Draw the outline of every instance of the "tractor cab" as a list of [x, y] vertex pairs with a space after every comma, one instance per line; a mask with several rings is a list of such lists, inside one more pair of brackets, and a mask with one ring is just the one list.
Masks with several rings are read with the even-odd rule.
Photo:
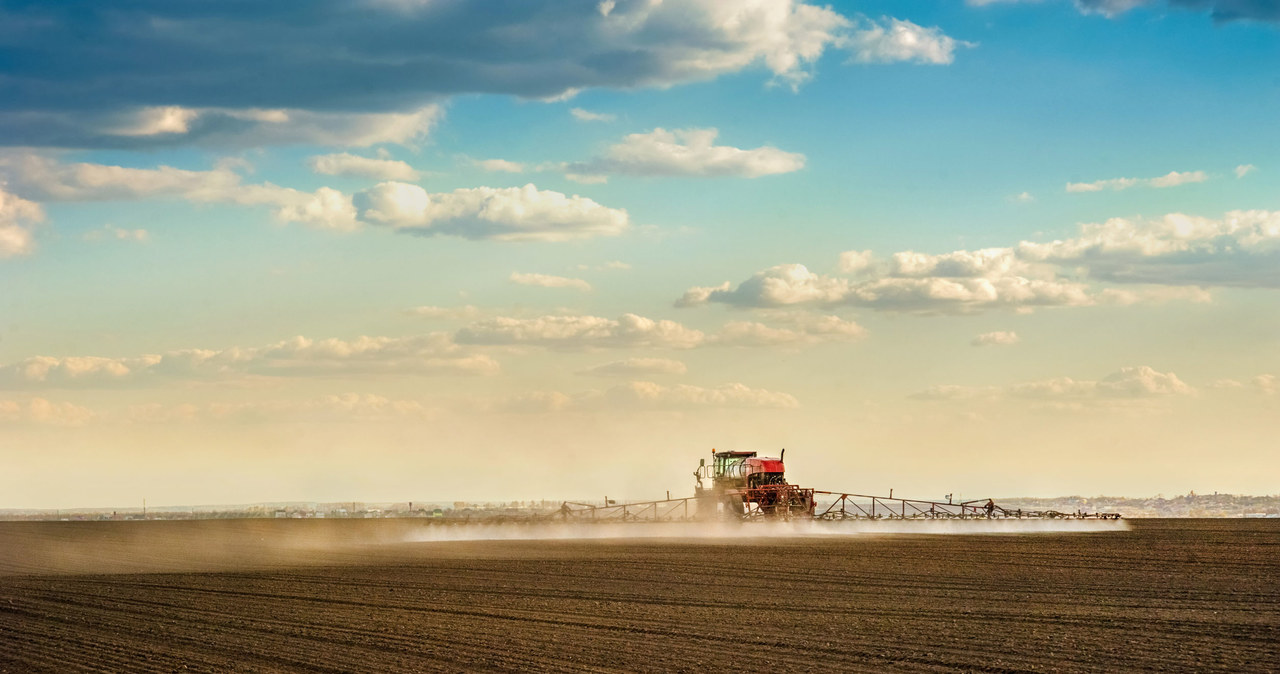
[[700, 486], [703, 479], [710, 479], [713, 490], [720, 491], [735, 489], [751, 489], [766, 485], [786, 483], [784, 475], [785, 470], [782, 458], [760, 457], [753, 451], [713, 451], [712, 462], [709, 466], [703, 461], [695, 474]]

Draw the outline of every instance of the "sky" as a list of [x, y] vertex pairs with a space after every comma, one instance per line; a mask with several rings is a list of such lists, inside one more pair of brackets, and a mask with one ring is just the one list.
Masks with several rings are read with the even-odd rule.
[[935, 497], [1280, 493], [1280, 4], [1272, 0], [949, 0], [813, 3], [791, 0], [358, 0], [42, 2], [0, 1], [0, 508], [56, 508], [300, 501], [425, 501], [651, 497], [692, 494], [692, 470], [713, 448], [787, 453], [790, 481], [818, 489]]

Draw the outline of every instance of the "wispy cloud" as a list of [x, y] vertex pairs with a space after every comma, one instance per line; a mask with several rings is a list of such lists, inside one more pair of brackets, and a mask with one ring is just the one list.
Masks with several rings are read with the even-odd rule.
[[580, 121], [593, 122], [610, 122], [616, 120], [616, 115], [605, 113], [598, 113], [575, 107], [570, 110], [570, 112], [574, 118]]
[[346, 152], [314, 156], [308, 160], [309, 167], [318, 174], [340, 176], [352, 176], [386, 180], [416, 180], [420, 174], [407, 162], [382, 158], [373, 158], [358, 156]]
[[1019, 336], [1014, 331], [995, 331], [978, 335], [971, 341], [971, 345], [980, 347], [989, 346], [1007, 346], [1017, 344], [1020, 340]]
[[527, 273], [513, 272], [508, 279], [513, 283], [520, 285], [550, 288], [569, 288], [584, 291], [590, 291], [593, 287], [586, 281], [581, 279], [534, 273]]
[[1208, 175], [1202, 171], [1180, 172], [1174, 171], [1163, 176], [1145, 179], [1135, 178], [1119, 178], [1095, 181], [1088, 183], [1068, 183], [1065, 190], [1072, 193], [1093, 192], [1106, 190], [1119, 191], [1135, 187], [1166, 188], [1196, 183], [1201, 183], [1208, 180]]
[[806, 165], [804, 155], [766, 146], [751, 150], [714, 144], [719, 132], [715, 129], [679, 129], [670, 131], [659, 128], [649, 132], [628, 135], [619, 143], [610, 147], [601, 156], [582, 162], [570, 163], [565, 168], [568, 173], [578, 176], [604, 176], [618, 174], [642, 176], [709, 176], [755, 178], [763, 176], [798, 171]]

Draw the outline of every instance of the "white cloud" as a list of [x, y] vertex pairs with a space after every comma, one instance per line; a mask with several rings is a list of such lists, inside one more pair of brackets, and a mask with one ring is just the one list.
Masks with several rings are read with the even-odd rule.
[[454, 339], [460, 344], [489, 345], [531, 345], [570, 350], [601, 348], [636, 348], [641, 347], [686, 349], [698, 346], [706, 340], [705, 334], [669, 320], [655, 320], [631, 314], [625, 314], [617, 319], [588, 316], [545, 316], [534, 318], [497, 317], [481, 320], [458, 331]]
[[[906, 276], [880, 277], [858, 282], [817, 274], [798, 264], [779, 265], [758, 273], [735, 287], [728, 283], [713, 287], [696, 287], [687, 291], [675, 306], [686, 307], [715, 302], [754, 308], [809, 305], [820, 306], [851, 305], [892, 311], [964, 313], [990, 308], [1022, 309], [1038, 306], [1080, 306], [1095, 302], [1082, 284], [1055, 280], [1033, 279], [1011, 275], [1001, 276], [995, 273], [1009, 263], [1003, 256], [987, 256], [978, 251], [963, 255], [929, 256], [907, 253], [892, 263], [893, 268]], [[958, 274], [953, 277], [928, 274]]]
[[1018, 256], [1029, 261], [1082, 266], [1094, 277], [1113, 282], [1179, 285], [1280, 287], [1280, 270], [1277, 266], [1277, 257], [1280, 253], [1280, 212], [1254, 211], [1230, 211], [1221, 218], [1213, 219], [1176, 213], [1145, 220], [1114, 218], [1105, 222], [1082, 225], [1079, 237], [1045, 243], [1024, 242], [1017, 247]]
[[471, 163], [475, 166], [489, 172], [521, 173], [525, 172], [525, 167], [522, 163], [501, 159], [488, 159], [484, 160], [471, 160]]
[[971, 345], [976, 346], [1003, 346], [1012, 345], [1017, 343], [1021, 340], [1016, 333], [1011, 331], [996, 331], [978, 335], [971, 341]]
[[955, 385], [936, 385], [909, 397], [923, 400], [966, 400], [1007, 398], [1029, 400], [1091, 402], [1155, 399], [1194, 395], [1195, 389], [1183, 382], [1173, 373], [1163, 373], [1146, 366], [1124, 367], [1100, 380], [1078, 380], [1068, 377], [1062, 377], [1016, 384], [1005, 387], [970, 387]]
[[580, 372], [580, 374], [605, 377], [629, 377], [655, 375], [684, 375], [687, 371], [687, 367], [682, 361], [662, 358], [629, 358], [595, 366]]
[[838, 268], [842, 273], [851, 274], [857, 274], [871, 270], [874, 260], [872, 251], [868, 250], [860, 251], [852, 250], [843, 252], [839, 256]]
[[1032, 203], [1035, 201], [1035, 197], [1030, 192], [1024, 191], [1024, 192], [1008, 197], [1008, 201], [1015, 203]]
[[1236, 167], [1235, 166], [1234, 173], [1237, 178], [1243, 178], [1257, 169], [1256, 165], [1248, 164], [1243, 164]]
[[611, 122], [616, 120], [616, 115], [612, 114], [592, 112], [584, 109], [575, 107], [570, 110], [570, 112], [574, 118], [580, 121], [593, 122]]
[[54, 402], [38, 397], [25, 400], [0, 400], [0, 423], [27, 423], [45, 425], [70, 426], [81, 426], [93, 419], [96, 415], [89, 409], [66, 402]]
[[941, 277], [998, 279], [1010, 276], [1027, 276], [1036, 275], [1036, 271], [1026, 262], [1018, 258], [1016, 252], [1009, 248], [990, 248], [973, 251], [957, 251], [937, 255], [906, 251], [892, 254], [889, 263], [889, 275], [907, 278]]
[[853, 61], [861, 63], [885, 63], [908, 62], [923, 64], [945, 65], [953, 62], [955, 49], [959, 46], [971, 47], [975, 44], [956, 40], [944, 34], [939, 27], [926, 28], [905, 20], [889, 18], [885, 24], [869, 22], [843, 39], [841, 45], [853, 52]]
[[578, 264], [573, 268], [580, 271], [592, 271], [621, 270], [629, 270], [633, 267], [628, 263], [620, 261], [608, 261], [600, 265]]
[[565, 178], [573, 182], [581, 184], [604, 184], [608, 182], [608, 177], [603, 175], [595, 175], [571, 173], [566, 173]]
[[843, 342], [856, 340], [865, 336], [866, 330], [856, 323], [836, 316], [796, 313], [778, 319], [785, 320], [784, 326], [772, 325], [750, 321], [735, 321], [727, 323], [711, 338], [710, 343], [718, 345], [748, 347], [814, 344], [824, 342]]
[[1202, 171], [1181, 172], [1173, 171], [1165, 175], [1154, 178], [1143, 179], [1135, 178], [1121, 178], [1102, 180], [1089, 183], [1068, 183], [1065, 190], [1070, 193], [1095, 192], [1105, 190], [1119, 191], [1138, 186], [1142, 186], [1154, 188], [1166, 188], [1195, 183], [1201, 183], [1208, 180], [1208, 175]]
[[356, 227], [355, 211], [346, 195], [327, 187], [308, 193], [267, 183], [245, 185], [231, 162], [223, 163], [210, 170], [196, 171], [163, 166], [153, 169], [143, 169], [88, 163], [61, 164], [52, 158], [27, 153], [0, 157], [0, 177], [6, 177], [15, 190], [43, 201], [91, 201], [136, 200], [155, 198], [178, 198], [197, 203], [227, 203], [272, 207], [275, 218], [282, 222], [297, 222], [318, 228], [347, 230]]
[[417, 185], [385, 181], [370, 189], [356, 194], [354, 199], [361, 220], [418, 235], [450, 234], [473, 239], [491, 239], [507, 241], [557, 241], [620, 234], [629, 227], [626, 210], [607, 208], [587, 198], [548, 190], [538, 190], [532, 183], [520, 188], [478, 187], [431, 195]]
[[881, 310], [929, 313], [965, 313], [997, 308], [1021, 310], [1049, 306], [1088, 306], [1096, 302], [1083, 284], [1065, 281], [1033, 279], [1016, 276], [997, 278], [885, 278], [858, 284], [844, 301], [849, 305], [870, 307]]
[[148, 241], [150, 237], [148, 230], [138, 228], [132, 229], [121, 228], [108, 224], [99, 229], [87, 231], [83, 236], [84, 239], [90, 241], [111, 240], [123, 241], [144, 242]]
[[[44, 211], [40, 204], [19, 197], [0, 188], [0, 259], [28, 254], [34, 250], [35, 245], [32, 228], [45, 220]], [[1, 187], [4, 181], [0, 181]]]
[[1025, 398], [1142, 398], [1192, 394], [1194, 390], [1172, 373], [1161, 373], [1147, 366], [1125, 367], [1099, 381], [1077, 380], [1065, 377], [1015, 385], [1007, 390], [1010, 396]]
[[457, 346], [443, 332], [413, 337], [361, 337], [351, 340], [329, 339], [315, 340], [300, 336], [263, 347], [234, 347], [218, 350], [190, 349], [122, 358], [83, 356], [34, 356], [0, 367], [0, 389], [71, 388], [95, 388], [145, 385], [173, 381], [239, 378], [246, 376], [349, 376], [371, 374], [445, 374], [488, 375], [498, 372], [499, 364], [487, 355], [469, 353]]
[[850, 285], [848, 281], [815, 274], [801, 264], [783, 264], [761, 271], [732, 289], [728, 282], [716, 287], [699, 287], [691, 289], [677, 302], [677, 306], [692, 306], [710, 301], [752, 307], [773, 307], [806, 304], [830, 305], [840, 303], [850, 293]]
[[370, 158], [344, 153], [331, 154], [314, 156], [308, 160], [309, 167], [318, 174], [329, 175], [362, 177], [383, 180], [416, 180], [420, 173], [406, 162], [382, 158]]
[[[674, 303], [678, 308], [717, 303], [746, 308], [863, 306], [879, 310], [925, 313], [968, 313], [1001, 308], [1023, 312], [1046, 306], [1126, 305], [1175, 301], [1210, 302], [1209, 286], [1280, 287], [1280, 211], [1232, 211], [1217, 219], [1177, 214], [1146, 220], [1113, 219], [1099, 224], [1082, 224], [1078, 237], [1042, 243], [1024, 241], [1012, 247], [932, 254], [904, 250], [879, 263], [867, 252], [850, 251], [841, 255], [840, 268], [859, 275], [858, 279], [818, 274], [799, 264], [782, 264], [760, 271], [735, 286], [731, 282], [690, 288]], [[1126, 284], [1129, 288], [1103, 287], [1097, 283]]]
[[1153, 0], [1076, 0], [1076, 5], [1083, 14], [1097, 13], [1111, 18], [1135, 8], [1153, 3]]
[[1280, 380], [1276, 375], [1268, 374], [1263, 374], [1252, 378], [1251, 383], [1257, 390], [1266, 395], [1274, 395], [1280, 392]]
[[587, 161], [568, 164], [565, 171], [576, 176], [597, 176], [615, 174], [647, 176], [727, 176], [753, 178], [797, 171], [805, 166], [805, 155], [787, 152], [768, 146], [747, 150], [729, 146], [713, 145], [719, 131], [715, 129], [689, 129], [668, 131], [658, 127], [649, 133], [630, 134], [620, 143], [610, 147], [602, 156]]
[[512, 272], [509, 278], [512, 282], [521, 285], [551, 288], [570, 288], [582, 291], [589, 291], [593, 288], [586, 280], [544, 274]]

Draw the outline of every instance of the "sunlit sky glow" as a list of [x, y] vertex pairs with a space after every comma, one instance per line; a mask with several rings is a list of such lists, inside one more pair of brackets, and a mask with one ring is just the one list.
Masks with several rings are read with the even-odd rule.
[[691, 492], [691, 471], [712, 447], [787, 452], [791, 480], [822, 489], [896, 492], [920, 497], [1280, 491], [1280, 123], [1280, 6], [1270, 0], [935, 0], [809, 4], [795, 0], [286, 0], [270, 2], [6, 2], [0, 9], [0, 508], [305, 500], [421, 501], [652, 497]]

